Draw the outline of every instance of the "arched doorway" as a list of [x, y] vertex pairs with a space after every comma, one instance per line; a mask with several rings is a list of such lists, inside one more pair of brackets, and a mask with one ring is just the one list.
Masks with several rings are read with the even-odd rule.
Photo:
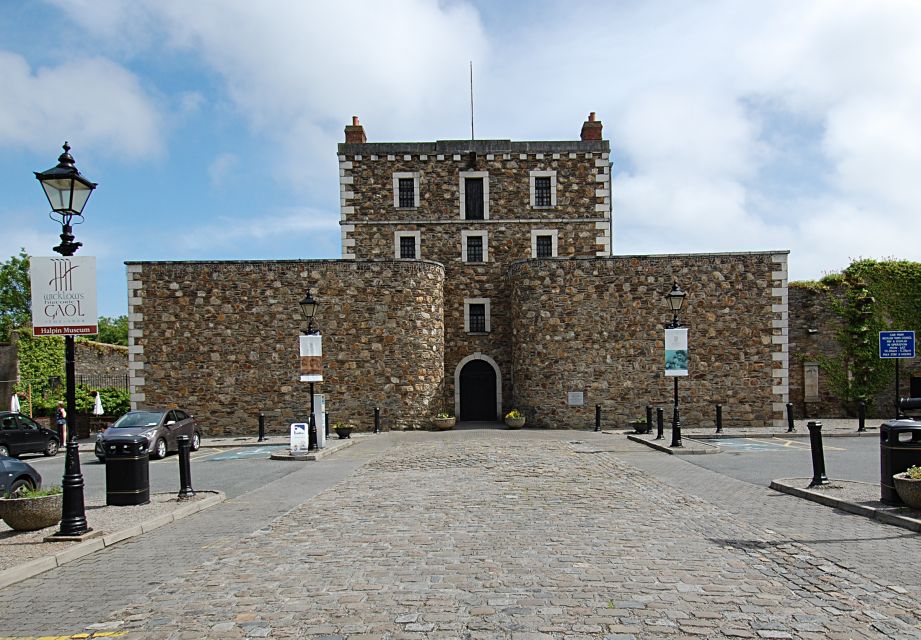
[[497, 378], [496, 371], [493, 365], [484, 359], [471, 359], [459, 368], [457, 379], [459, 394], [459, 419], [463, 421], [495, 421], [497, 417]]

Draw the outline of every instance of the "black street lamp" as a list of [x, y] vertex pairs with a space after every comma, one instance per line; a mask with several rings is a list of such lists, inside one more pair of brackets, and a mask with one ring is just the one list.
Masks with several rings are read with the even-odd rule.
[[[686, 297], [686, 293], [681, 290], [677, 282], [674, 282], [671, 291], [664, 296], [667, 303], [673, 314], [673, 318], [669, 328], [676, 329], [680, 327], [678, 315], [682, 307]], [[674, 376], [674, 403], [672, 429], [672, 436], [671, 447], [682, 447], [680, 415], [679, 414], [678, 377]]]
[[[306, 335], [316, 335], [320, 332], [313, 328], [313, 322], [318, 306], [318, 302], [313, 298], [309, 290], [305, 297], [299, 302], [302, 315], [307, 322], [307, 328], [302, 332]], [[318, 442], [315, 418], [314, 385], [314, 381], [309, 381], [310, 407], [310, 413], [308, 421], [308, 450], [313, 450], [318, 449]]]
[[[83, 244], [76, 241], [72, 231], [71, 221], [76, 217], [82, 222], [82, 211], [96, 184], [86, 179], [76, 168], [69, 145], [66, 141], [56, 166], [43, 172], [35, 172], [36, 178], [40, 181], [52, 210], [49, 215], [54, 220], [59, 217], [62, 228], [61, 243], [52, 249], [65, 257], [71, 257]], [[84, 480], [81, 472], [76, 431], [75, 408], [75, 348], [73, 335], [65, 335], [65, 367], [66, 389], [65, 393], [67, 434], [65, 465], [65, 471], [62, 482], [62, 520], [57, 536], [81, 536], [89, 531], [85, 514], [84, 495]]]

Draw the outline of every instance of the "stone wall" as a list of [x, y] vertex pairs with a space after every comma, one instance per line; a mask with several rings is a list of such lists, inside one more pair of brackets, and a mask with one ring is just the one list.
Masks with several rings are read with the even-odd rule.
[[[512, 394], [511, 321], [510, 292], [505, 274], [509, 263], [532, 257], [532, 231], [556, 233], [557, 256], [606, 256], [610, 254], [610, 150], [608, 141], [512, 142], [507, 140], [443, 141], [432, 143], [378, 143], [339, 145], [343, 256], [366, 260], [395, 258], [396, 232], [419, 232], [419, 257], [445, 265], [444, 308], [445, 312], [444, 409], [460, 414], [460, 395], [455, 383], [461, 367], [473, 355], [490, 361], [497, 370], [500, 386], [497, 414]], [[462, 214], [461, 179], [470, 170], [488, 181], [487, 220], [466, 220]], [[465, 329], [465, 299], [489, 300], [489, 332], [469, 334]], [[406, 208], [395, 207], [394, 175], [415, 177], [418, 193], [418, 206]], [[547, 207], [532, 206], [531, 173], [553, 174], [553, 202]], [[479, 263], [463, 262], [464, 233], [486, 233], [486, 262]]]
[[[843, 328], [842, 321], [833, 309], [833, 300], [842, 295], [833, 289], [790, 284], [790, 311], [791, 315], [790, 338], [791, 368], [790, 386], [795, 415], [799, 417], [856, 417], [856, 406], [849, 406], [838, 397], [829, 383], [828, 375], [819, 365], [819, 355], [834, 359], [842, 355], [837, 336]], [[894, 379], [877, 393], [867, 407], [867, 416], [876, 420], [893, 418], [895, 408], [895, 388]], [[901, 366], [899, 397], [909, 397], [912, 392], [912, 378], [915, 377], [915, 392], [921, 390], [921, 361], [917, 359], [900, 361]], [[811, 366], [817, 374], [817, 394], [815, 385], [810, 389], [805, 380], [804, 371]]]
[[316, 393], [325, 393], [331, 421], [351, 421], [361, 429], [372, 428], [374, 406], [381, 406], [385, 427], [407, 429], [426, 427], [443, 393], [443, 359], [444, 355], [443, 292], [444, 268], [424, 261], [357, 262], [328, 260], [305, 261], [128, 262], [129, 312], [129, 343], [133, 406], [140, 408], [178, 404], [196, 414], [208, 435], [255, 433], [259, 411], [265, 412], [268, 429], [287, 432], [290, 422], [305, 421], [309, 411], [308, 384], [299, 382], [298, 336], [304, 325], [298, 304], [309, 289], [320, 304], [314, 321], [324, 335], [324, 382], [316, 384]]
[[120, 345], [114, 345], [81, 339], [75, 341], [75, 372], [77, 376], [109, 378], [114, 378], [126, 376], [128, 372], [128, 348]]
[[[690, 377], [678, 379], [682, 421], [697, 425], [714, 425], [714, 403], [723, 404], [724, 426], [781, 426], [788, 388], [786, 252], [703, 255], [629, 256], [611, 258], [531, 260], [515, 263], [509, 270], [513, 316], [513, 404], [523, 411], [532, 425], [543, 427], [587, 427], [594, 423], [594, 404], [602, 404], [605, 425], [624, 425], [631, 419], [644, 416], [646, 404], [662, 406], [670, 417], [673, 394], [673, 379], [664, 377], [663, 331], [672, 318], [663, 299], [675, 279], [688, 294], [680, 319], [689, 329]], [[585, 405], [581, 407], [567, 405], [568, 392], [583, 392]]]

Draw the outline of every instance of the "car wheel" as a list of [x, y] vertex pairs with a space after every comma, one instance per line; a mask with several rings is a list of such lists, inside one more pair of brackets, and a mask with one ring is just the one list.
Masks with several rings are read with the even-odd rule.
[[201, 446], [201, 435], [197, 432], [193, 432], [190, 447], [191, 451], [198, 451]]
[[160, 459], [164, 458], [167, 454], [167, 445], [166, 441], [162, 437], [156, 441], [154, 452], [154, 459]]
[[5, 445], [0, 445], [0, 456], [9, 456], [9, 450], [7, 446]]
[[45, 449], [43, 452], [45, 456], [54, 456], [58, 453], [59, 447], [58, 442], [54, 439], [49, 439]]
[[31, 490], [35, 488], [32, 482], [26, 478], [20, 478], [13, 482], [10, 488], [9, 494], [14, 497], [28, 490]]

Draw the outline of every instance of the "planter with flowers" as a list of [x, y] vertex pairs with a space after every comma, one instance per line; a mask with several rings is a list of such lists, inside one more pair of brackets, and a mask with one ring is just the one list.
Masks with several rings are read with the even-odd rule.
[[506, 426], [510, 429], [521, 429], [525, 424], [526, 420], [523, 414], [518, 409], [513, 409], [505, 415], [504, 419]]
[[11, 529], [22, 531], [30, 531], [42, 529], [56, 525], [60, 522], [62, 513], [62, 487], [52, 487], [48, 489], [29, 489], [18, 492], [10, 497], [0, 499], [0, 516]]
[[339, 439], [350, 439], [350, 436], [354, 428], [351, 424], [345, 423], [333, 423], [333, 429], [336, 433]]
[[441, 430], [450, 430], [456, 425], [456, 417], [452, 414], [448, 412], [440, 412], [433, 419], [433, 423], [436, 429]]
[[893, 475], [893, 479], [897, 494], [902, 501], [909, 507], [915, 510], [921, 511], [921, 466], [911, 466], [904, 472]]

